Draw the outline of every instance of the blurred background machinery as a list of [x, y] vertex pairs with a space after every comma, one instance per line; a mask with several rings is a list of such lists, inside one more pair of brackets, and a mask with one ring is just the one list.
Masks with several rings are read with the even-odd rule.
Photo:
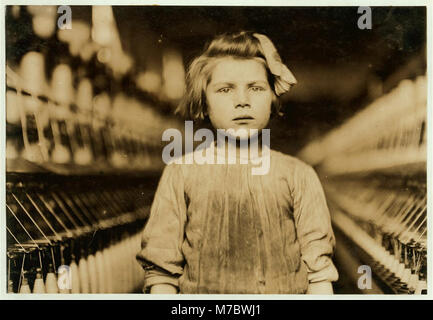
[[[143, 272], [134, 259], [140, 245], [140, 232], [145, 223], [162, 168], [162, 132], [169, 127], [183, 130], [183, 121], [172, 113], [184, 91], [185, 67], [215, 34], [243, 30], [253, 30], [266, 34], [273, 40], [283, 59], [295, 74], [300, 83], [282, 99], [284, 116], [271, 118], [271, 143], [273, 148], [299, 157], [315, 167], [325, 188], [337, 239], [335, 262], [340, 272], [340, 280], [334, 284], [335, 293], [424, 293], [426, 289], [427, 218], [426, 205], [426, 101], [427, 91], [425, 46], [426, 40], [426, 10], [422, 7], [373, 7], [373, 29], [361, 30], [356, 26], [359, 15], [355, 7], [260, 7], [189, 7], [71, 6], [72, 29], [59, 29], [56, 22], [65, 12], [54, 6], [7, 6], [6, 11], [6, 196], [8, 293], [121, 293], [142, 292]], [[373, 273], [372, 289], [363, 289], [358, 286], [358, 267], [369, 265]]]
[[[140, 76], [139, 81], [148, 91], [141, 90], [132, 76], [133, 60], [123, 49], [111, 7], [72, 8], [72, 29], [57, 29], [57, 7], [40, 6], [12, 7], [7, 8], [7, 50], [6, 127], [7, 131], [6, 150], [7, 165], [6, 202], [8, 258], [8, 292], [58, 292], [63, 287], [63, 293], [117, 293], [140, 292], [143, 280], [143, 273], [134, 256], [140, 250], [140, 232], [144, 225], [163, 164], [161, 157], [161, 135], [166, 128], [181, 128], [181, 122], [170, 115], [171, 105], [179, 96], [167, 82], [171, 96], [159, 92], [158, 79], [145, 74]], [[165, 58], [164, 73], [184, 68], [177, 50], [170, 48], [158, 54]], [[60, 282], [59, 270], [66, 274]]]
[[[426, 169], [427, 147], [426, 139], [427, 83], [425, 76], [420, 76], [413, 80], [404, 80], [395, 88], [372, 103], [341, 126], [333, 130], [322, 138], [307, 145], [299, 154], [300, 158], [316, 166], [322, 178], [334, 224], [343, 241], [337, 241], [343, 245], [340, 251], [344, 251], [345, 246], [355, 246], [363, 264], [371, 267], [379, 282], [386, 286], [387, 292], [398, 293], [425, 293], [427, 286], [426, 282], [427, 260], [427, 206]], [[342, 257], [341, 268], [347, 268]], [[350, 249], [346, 248], [348, 254]]]

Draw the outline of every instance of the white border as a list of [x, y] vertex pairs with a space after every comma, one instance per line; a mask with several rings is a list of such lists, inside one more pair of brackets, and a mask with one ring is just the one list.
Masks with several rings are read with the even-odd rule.
[[[428, 0], [366, 0], [362, 1], [346, 0], [319, 0], [315, 1], [307, 0], [293, 0], [289, 1], [279, 0], [227, 0], [213, 1], [209, 0], [205, 3], [196, 0], [192, 1], [113, 1], [95, 0], [91, 2], [78, 0], [63, 0], [61, 5], [133, 5], [142, 6], [146, 5], [177, 6], [302, 6], [306, 7], [319, 6], [421, 6], [427, 7], [427, 68], [428, 90], [427, 110], [428, 154], [427, 169], [428, 203], [428, 272], [427, 276], [428, 290], [428, 295], [371, 295], [367, 294], [339, 295], [328, 296], [324, 295], [228, 295], [222, 294], [186, 295], [114, 294], [71, 294], [67, 295], [53, 294], [38, 295], [10, 294], [6, 293], [6, 247], [6, 215], [0, 213], [0, 298], [7, 300], [135, 300], [248, 300], [256, 299], [261, 300], [376, 300], [433, 300], [432, 272], [433, 268], [431, 249], [432, 245], [432, 221], [430, 212], [433, 202], [429, 191], [432, 185], [432, 147], [430, 143], [433, 137], [432, 119], [433, 113], [431, 109], [433, 94], [431, 83], [433, 69], [431, 61], [432, 55], [432, 38], [432, 3]], [[0, 8], [1, 43], [5, 44], [5, 5], [60, 5], [59, 1], [20, 1], [2, 0]], [[0, 172], [6, 172], [5, 161], [5, 126], [1, 125], [0, 136]], [[1, 60], [0, 73], [2, 89], [5, 85], [5, 45], [1, 45], [0, 56]], [[1, 105], [5, 106], [5, 90], [0, 90]], [[1, 187], [0, 202], [5, 204], [5, 189]], [[0, 124], [5, 123], [5, 107], [0, 116]], [[5, 186], [5, 174], [1, 174], [0, 185]], [[2, 204], [0, 210], [5, 210]]]
[[[207, 0], [206, 2], [198, 0], [185, 0], [169, 1], [165, 0], [153, 1], [138, 0], [132, 1], [112, 1], [96, 0], [91, 2], [82, 0], [66, 0], [61, 2], [62, 5], [117, 5], [121, 6], [132, 5], [142, 6], [149, 5], [172, 6], [288, 6], [318, 7], [323, 6], [388, 6], [428, 6], [428, 0], [355, 0], [318, 0], [314, 1], [310, 0], [227, 0]], [[60, 5], [58, 1], [46, 0], [42, 1], [2, 0], [3, 4], [8, 5]]]

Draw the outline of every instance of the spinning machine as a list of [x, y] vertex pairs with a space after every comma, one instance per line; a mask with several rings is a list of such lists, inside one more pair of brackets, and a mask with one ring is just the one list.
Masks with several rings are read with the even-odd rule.
[[[427, 131], [426, 126], [427, 102], [427, 80], [425, 76], [402, 80], [394, 89], [377, 99], [345, 123], [322, 138], [307, 145], [298, 156], [316, 167], [322, 180], [336, 231], [342, 234], [360, 256], [363, 263], [371, 267], [374, 277], [386, 293], [407, 294], [424, 294], [427, 289], [426, 277], [427, 265], [427, 194], [426, 189]], [[357, 270], [350, 270], [358, 277]]]
[[[104, 63], [100, 55], [111, 48], [96, 45], [90, 38], [89, 26], [75, 22], [73, 31], [81, 34], [53, 35], [47, 40], [47, 35], [34, 32], [27, 35], [27, 47], [9, 45], [23, 53], [16, 59], [8, 58], [6, 74], [6, 153], [7, 167], [6, 178], [7, 280], [9, 293], [124, 293], [141, 292], [143, 283], [143, 270], [134, 257], [140, 249], [140, 233], [146, 221], [153, 196], [163, 165], [161, 157], [161, 136], [164, 129], [181, 127], [176, 121], [159, 111], [165, 102], [131, 90], [132, 83], [122, 88], [126, 75], [117, 75]], [[17, 21], [22, 28], [30, 23], [23, 8], [19, 18], [8, 17], [10, 26]], [[57, 52], [64, 38], [72, 40], [67, 51]], [[77, 39], [81, 41], [82, 50], [77, 50]], [[58, 59], [49, 59], [57, 55], [63, 55]], [[30, 6], [28, 11], [34, 14]]]

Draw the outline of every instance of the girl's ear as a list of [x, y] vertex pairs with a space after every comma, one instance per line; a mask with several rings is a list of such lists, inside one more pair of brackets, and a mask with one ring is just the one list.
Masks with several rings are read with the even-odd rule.
[[204, 88], [202, 91], [202, 102], [203, 100], [201, 115], [203, 118], [203, 119], [208, 116], [208, 103], [206, 93]]
[[206, 96], [204, 100], [205, 102], [203, 106], [202, 111], [201, 113], [203, 117], [207, 117], [208, 115], [208, 106], [207, 99]]
[[274, 91], [273, 94], [271, 106], [271, 117], [274, 115], [282, 116], [284, 115], [281, 111], [281, 103], [279, 99], [276, 95]]

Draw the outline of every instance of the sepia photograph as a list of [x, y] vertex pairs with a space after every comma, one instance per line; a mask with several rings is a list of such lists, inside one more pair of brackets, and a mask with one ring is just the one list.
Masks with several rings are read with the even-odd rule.
[[[5, 75], [3, 109], [5, 181], [1, 226], [3, 237], [1, 291], [7, 297], [33, 297], [40, 293], [51, 299], [72, 299], [77, 294], [129, 294], [146, 299], [163, 295], [273, 295], [273, 299], [288, 299], [291, 295], [418, 296], [429, 296], [427, 277], [428, 263], [427, 175], [428, 97], [428, 5], [358, 6], [327, 6], [201, 5], [45, 5], [35, 3], [31, 5], [4, 5]], [[247, 315], [260, 314], [260, 306], [248, 306], [237, 310]], [[192, 314], [180, 304], [171, 314]]]

